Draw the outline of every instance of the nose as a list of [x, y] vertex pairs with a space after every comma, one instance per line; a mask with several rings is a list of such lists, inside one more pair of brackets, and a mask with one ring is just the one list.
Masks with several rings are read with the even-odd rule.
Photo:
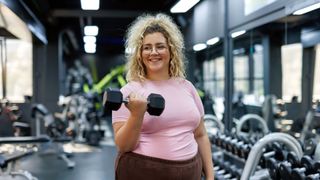
[[157, 55], [158, 53], [157, 47], [152, 47], [150, 54], [156, 53]]

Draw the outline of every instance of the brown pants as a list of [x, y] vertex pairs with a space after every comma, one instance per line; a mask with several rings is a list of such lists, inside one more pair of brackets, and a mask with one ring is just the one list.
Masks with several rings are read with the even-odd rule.
[[196, 156], [188, 160], [178, 161], [174, 161], [162, 159], [146, 156], [131, 152], [119, 154], [116, 160], [115, 173], [116, 180], [201, 180], [202, 162], [201, 157], [199, 151]]

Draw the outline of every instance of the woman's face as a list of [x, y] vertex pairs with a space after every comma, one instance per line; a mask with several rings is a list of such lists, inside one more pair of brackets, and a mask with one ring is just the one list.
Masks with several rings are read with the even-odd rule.
[[144, 38], [142, 43], [141, 54], [142, 59], [144, 64], [146, 68], [147, 77], [150, 77], [156, 75], [160, 75], [161, 77], [165, 76], [165, 78], [169, 78], [169, 70], [170, 52], [169, 47], [167, 43], [167, 41], [163, 34], [159, 32], [154, 32], [156, 33], [147, 34]]

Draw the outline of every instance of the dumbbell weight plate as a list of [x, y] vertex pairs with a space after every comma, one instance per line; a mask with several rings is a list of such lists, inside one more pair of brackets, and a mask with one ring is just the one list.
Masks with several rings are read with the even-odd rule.
[[147, 101], [148, 99], [148, 108], [147, 110], [150, 115], [154, 115], [157, 116], [161, 115], [161, 114], [163, 111], [165, 107], [165, 100], [161, 95], [152, 93], [148, 96]]
[[318, 144], [316, 140], [314, 139], [309, 139], [305, 141], [304, 144], [305, 154], [310, 156], [314, 155], [317, 144]]
[[107, 112], [111, 110], [118, 110], [121, 106], [123, 100], [123, 96], [120, 90], [116, 89], [114, 89], [108, 88], [105, 92], [103, 98], [103, 103], [105, 112]]

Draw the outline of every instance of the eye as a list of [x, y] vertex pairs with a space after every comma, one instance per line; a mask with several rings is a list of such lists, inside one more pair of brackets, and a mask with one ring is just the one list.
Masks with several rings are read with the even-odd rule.
[[143, 46], [142, 49], [146, 51], [148, 51], [152, 49], [150, 46]]
[[162, 50], [166, 48], [164, 45], [160, 45], [156, 47], [158, 48], [156, 49]]

